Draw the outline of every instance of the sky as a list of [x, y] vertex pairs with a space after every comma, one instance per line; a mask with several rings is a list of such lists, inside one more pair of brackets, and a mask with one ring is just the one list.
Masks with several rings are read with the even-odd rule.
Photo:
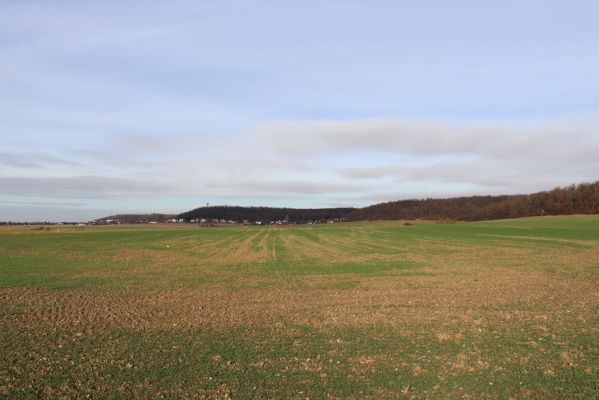
[[364, 206], [393, 199], [525, 193], [599, 179], [599, 1], [401, 1], [310, 1], [59, 1], [0, 0], [0, 220], [82, 221], [116, 213], [180, 212], [204, 205], [256, 205], [302, 207]]

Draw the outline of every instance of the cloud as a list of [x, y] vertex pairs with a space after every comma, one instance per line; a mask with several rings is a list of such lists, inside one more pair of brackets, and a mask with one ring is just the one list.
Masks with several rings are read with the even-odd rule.
[[594, 19], [598, 8], [589, 1], [551, 2], [543, 7], [512, 2], [491, 7], [483, 2], [437, 2], [406, 7], [402, 2], [318, 1], [257, 3], [252, 1], [206, 2], [122, 2], [108, 0], [97, 3], [4, 2], [0, 19], [0, 35], [3, 47], [0, 56], [0, 131], [3, 136], [0, 157], [0, 195], [19, 193], [36, 201], [40, 198], [98, 199], [118, 198], [131, 209], [148, 197], [165, 208], [189, 196], [191, 208], [198, 199], [239, 203], [286, 199], [289, 203], [315, 206], [353, 202], [358, 206], [388, 196], [443, 196], [449, 193], [527, 192], [597, 178], [599, 146], [599, 115], [565, 115], [569, 112], [596, 108], [599, 85], [596, 74], [599, 57], [594, 50], [598, 29]]
[[123, 178], [96, 176], [75, 176], [66, 178], [46, 177], [33, 178], [25, 177], [0, 177], [0, 194], [16, 196], [47, 197], [72, 198], [117, 198], [123, 196], [131, 197], [150, 196], [167, 193], [175, 188], [169, 183], [162, 181], [146, 181]]
[[250, 133], [260, 142], [266, 142], [282, 154], [292, 157], [299, 157], [325, 155], [338, 153], [365, 152], [404, 154], [411, 154], [423, 156], [446, 155], [472, 155], [497, 159], [508, 159], [522, 157], [548, 158], [561, 156], [590, 158], [599, 148], [599, 118], [567, 117], [542, 121], [488, 122], [459, 122], [429, 119], [383, 118], [336, 121], [288, 121], [272, 122], [258, 127]]
[[324, 160], [338, 160], [332, 168], [341, 179], [360, 180], [380, 189], [385, 185], [394, 184], [417, 186], [424, 182], [432, 189], [426, 192], [434, 194], [437, 186], [439, 196], [449, 191], [440, 185], [450, 183], [465, 191], [468, 185], [478, 189], [479, 193], [516, 192], [534, 191], [586, 180], [598, 179], [599, 162], [599, 119], [592, 115], [572, 115], [542, 120], [503, 122], [462, 122], [434, 120], [401, 119], [397, 118], [336, 121], [289, 121], [266, 124], [251, 131], [250, 136], [258, 142], [270, 144], [272, 152], [288, 160], [311, 160], [316, 164]]
[[6, 205], [0, 204], [0, 221], [32, 222], [35, 221], [51, 221], [55, 222], [64, 221], [84, 221], [91, 220], [109, 215], [118, 213], [119, 209], [110, 209], [104, 208], [100, 209], [88, 208], [76, 208], [54, 207], [32, 206], [24, 204], [18, 205]]
[[0, 205], [5, 206], [10, 206], [15, 207], [22, 206], [45, 207], [68, 208], [75, 208], [84, 207], [87, 205], [86, 203], [69, 201], [18, 201], [10, 200], [8, 201], [0, 200]]
[[254, 180], [248, 181], [229, 181], [214, 183], [215, 182], [205, 185], [209, 188], [223, 189], [228, 189], [238, 193], [247, 193], [253, 195], [258, 193], [267, 194], [304, 195], [340, 193], [351, 193], [366, 189], [364, 185], [331, 183], [304, 180], [302, 181], [274, 181], [265, 179], [258, 181]]
[[[477, 194], [525, 193], [583, 181], [595, 181], [599, 170], [599, 120], [591, 115], [579, 115], [544, 120], [504, 122], [466, 122], [393, 118], [328, 121], [275, 121], [230, 135], [174, 135], [167, 137], [139, 134], [122, 135], [102, 144], [66, 151], [62, 158], [44, 157], [32, 152], [3, 152], [0, 159], [14, 168], [0, 176], [0, 194], [36, 198], [88, 199], [92, 203], [99, 199], [118, 199], [134, 208], [143, 200], [151, 198], [166, 209], [173, 199], [186, 199], [189, 209], [205, 202], [235, 204], [271, 203], [317, 207], [338, 204], [368, 205], [374, 202], [406, 198], [455, 196]], [[42, 159], [45, 169], [31, 169], [42, 164]]]
[[38, 169], [50, 164], [56, 164], [66, 166], [76, 166], [78, 163], [49, 155], [41, 153], [4, 152], [0, 152], [0, 164], [11, 167]]

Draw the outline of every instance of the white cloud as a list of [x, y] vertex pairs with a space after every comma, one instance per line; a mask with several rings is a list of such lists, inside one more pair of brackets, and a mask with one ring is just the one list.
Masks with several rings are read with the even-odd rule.
[[147, 196], [153, 196], [167, 193], [176, 188], [167, 182], [162, 181], [131, 179], [100, 176], [73, 176], [68, 178], [45, 177], [32, 178], [26, 177], [0, 177], [0, 194], [12, 196], [47, 197], [68, 198], [76, 199], [83, 198], [94, 199], [127, 197], [132, 198]]
[[546, 159], [558, 156], [591, 158], [599, 148], [599, 118], [566, 117], [544, 121], [525, 121], [509, 123], [501, 122], [475, 123], [422, 119], [379, 118], [373, 119], [334, 121], [285, 121], [266, 124], [253, 130], [250, 135], [261, 142], [266, 142], [281, 153], [291, 157], [299, 157], [350, 152], [367, 152], [405, 154], [415, 154], [424, 156], [447, 155], [472, 155], [497, 159], [519, 158], [524, 155], [538, 159]]
[[247, 204], [253, 198], [263, 203], [269, 199], [290, 199], [291, 204], [321, 206], [354, 200], [355, 206], [385, 200], [393, 193], [397, 198], [474, 194], [523, 193], [584, 181], [593, 181], [599, 178], [599, 122], [592, 116], [567, 116], [560, 119], [506, 123], [480, 123], [402, 119], [378, 119], [331, 121], [292, 121], [267, 123], [236, 135], [224, 136], [174, 136], [168, 139], [140, 134], [124, 135], [100, 148], [80, 149], [57, 158], [46, 157], [44, 170], [31, 172], [31, 167], [45, 158], [33, 153], [3, 152], [1, 159], [12, 164], [11, 174], [4, 172], [0, 177], [0, 194], [52, 198], [91, 199], [120, 198], [133, 204], [144, 196], [165, 197], [188, 196], [205, 200]]
[[43, 153], [8, 152], [4, 151], [0, 153], [0, 165], [4, 165], [6, 167], [40, 169], [47, 165], [77, 166], [78, 163], [58, 157]]

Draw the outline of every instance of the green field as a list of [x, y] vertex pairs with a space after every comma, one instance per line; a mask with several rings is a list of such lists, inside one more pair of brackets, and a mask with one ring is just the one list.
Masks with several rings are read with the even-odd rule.
[[572, 216], [445, 224], [430, 222], [375, 222], [273, 227], [204, 227], [189, 225], [78, 227], [3, 227], [0, 235], [0, 398], [204, 398], [208, 399], [445, 398], [596, 398], [599, 391], [599, 216]]

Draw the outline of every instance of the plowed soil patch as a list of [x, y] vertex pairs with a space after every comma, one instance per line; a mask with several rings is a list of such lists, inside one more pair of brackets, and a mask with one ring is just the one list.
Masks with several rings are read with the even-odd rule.
[[273, 324], [282, 322], [317, 326], [341, 324], [379, 324], [402, 325], [420, 322], [446, 323], [473, 315], [498, 317], [510, 312], [516, 317], [524, 317], [538, 314], [557, 315], [575, 310], [578, 317], [591, 316], [593, 306], [599, 303], [599, 286], [596, 281], [568, 279], [559, 275], [553, 276], [536, 272], [522, 272], [496, 269], [489, 271], [472, 271], [468, 274], [403, 276], [399, 275], [362, 278], [360, 287], [345, 289], [329, 289], [309, 288], [311, 278], [305, 278], [304, 289], [241, 288], [234, 290], [212, 289], [179, 289], [133, 293], [98, 293], [73, 290], [66, 292], [26, 289], [0, 289], [0, 322], [23, 327], [42, 324], [53, 326], [78, 326], [96, 329], [102, 327], [159, 328], [172, 329], [207, 327], [222, 328], [233, 325]]

